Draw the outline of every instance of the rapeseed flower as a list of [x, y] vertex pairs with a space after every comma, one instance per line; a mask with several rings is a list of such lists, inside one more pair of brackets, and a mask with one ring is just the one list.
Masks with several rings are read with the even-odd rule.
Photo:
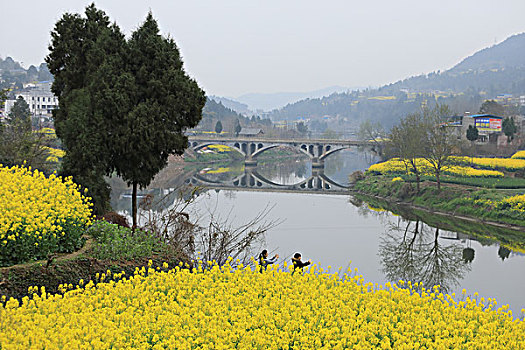
[[89, 282], [83, 287], [61, 286], [63, 294], [49, 295], [44, 290], [32, 289], [33, 295], [19, 302], [10, 298], [0, 309], [0, 348], [5, 349], [37, 348], [56, 349], [66, 348], [99, 349], [113, 348], [156, 349], [409, 349], [417, 348], [438, 349], [525, 349], [525, 321], [514, 318], [506, 308], [495, 310], [496, 300], [477, 300], [467, 295], [460, 301], [439, 292], [439, 287], [427, 290], [417, 283], [403, 282], [381, 286], [363, 282], [363, 277], [348, 270], [341, 279], [338, 274], [320, 273], [315, 265], [305, 274], [295, 274], [273, 267], [261, 274], [258, 269], [213, 265], [209, 267], [204, 263], [193, 269], [156, 270], [152, 267], [137, 269], [133, 277], [125, 279], [116, 273], [115, 280]]
[[82, 236], [82, 231], [91, 221], [91, 212], [89, 198], [81, 194], [77, 185], [73, 183], [71, 178], [62, 179], [54, 174], [47, 176], [37, 170], [33, 170], [29, 167], [4, 167], [0, 165], [0, 266], [25, 261], [32, 258], [41, 258], [52, 252], [61, 251], [67, 251], [70, 246]]

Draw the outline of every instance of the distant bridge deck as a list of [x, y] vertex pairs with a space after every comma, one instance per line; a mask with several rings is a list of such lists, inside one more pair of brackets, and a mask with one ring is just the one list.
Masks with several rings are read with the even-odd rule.
[[198, 142], [219, 142], [217, 143], [226, 142], [245, 142], [258, 143], [291, 145], [306, 144], [327, 144], [341, 146], [368, 146], [374, 144], [370, 141], [354, 140], [324, 139], [291, 139], [250, 137], [244, 137], [240, 138], [232, 137], [224, 137], [216, 136], [218, 137], [202, 136], [188, 136], [188, 140], [191, 142], [195, 141]]

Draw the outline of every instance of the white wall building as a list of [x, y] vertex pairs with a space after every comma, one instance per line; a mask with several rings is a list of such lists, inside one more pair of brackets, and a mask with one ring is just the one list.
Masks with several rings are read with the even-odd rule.
[[58, 108], [58, 99], [51, 91], [51, 82], [42, 82], [29, 87], [19, 92], [15, 96], [15, 100], [7, 100], [5, 106], [5, 113], [6, 117], [9, 113], [17, 98], [22, 97], [28, 104], [31, 112], [34, 117], [52, 117], [52, 109]]

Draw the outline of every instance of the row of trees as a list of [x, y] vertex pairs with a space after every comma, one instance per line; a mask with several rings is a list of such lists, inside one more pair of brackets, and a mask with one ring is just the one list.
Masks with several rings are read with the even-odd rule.
[[166, 165], [169, 154], [182, 154], [187, 146], [187, 139], [183, 133], [187, 128], [195, 127], [201, 119], [202, 109], [206, 100], [205, 95], [196, 82], [185, 73], [177, 46], [171, 38], [160, 35], [158, 25], [150, 12], [145, 21], [127, 40], [116, 23], [111, 23], [107, 15], [92, 4], [86, 8], [85, 15], [65, 13], [56, 24], [51, 34], [50, 54], [45, 58], [50, 71], [55, 77], [51, 90], [59, 99], [59, 108], [53, 111], [53, 115], [57, 134], [62, 141], [66, 154], [63, 161], [63, 174], [72, 176], [76, 182], [89, 189], [97, 213], [102, 213], [108, 206], [110, 190], [103, 176], [116, 174], [133, 187], [132, 206], [133, 225], [137, 226], [137, 188], [146, 187], [157, 173]]

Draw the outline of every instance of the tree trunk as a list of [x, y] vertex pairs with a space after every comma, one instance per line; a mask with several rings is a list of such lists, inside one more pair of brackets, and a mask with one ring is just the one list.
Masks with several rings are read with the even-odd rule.
[[417, 191], [418, 195], [420, 191], [420, 175], [418, 172], [416, 175]]
[[440, 172], [436, 171], [437, 188], [439, 190], [441, 189], [440, 176]]
[[133, 225], [132, 223], [132, 228], [133, 232], [136, 228], [137, 226], [137, 183], [133, 181], [132, 203], [132, 219]]

